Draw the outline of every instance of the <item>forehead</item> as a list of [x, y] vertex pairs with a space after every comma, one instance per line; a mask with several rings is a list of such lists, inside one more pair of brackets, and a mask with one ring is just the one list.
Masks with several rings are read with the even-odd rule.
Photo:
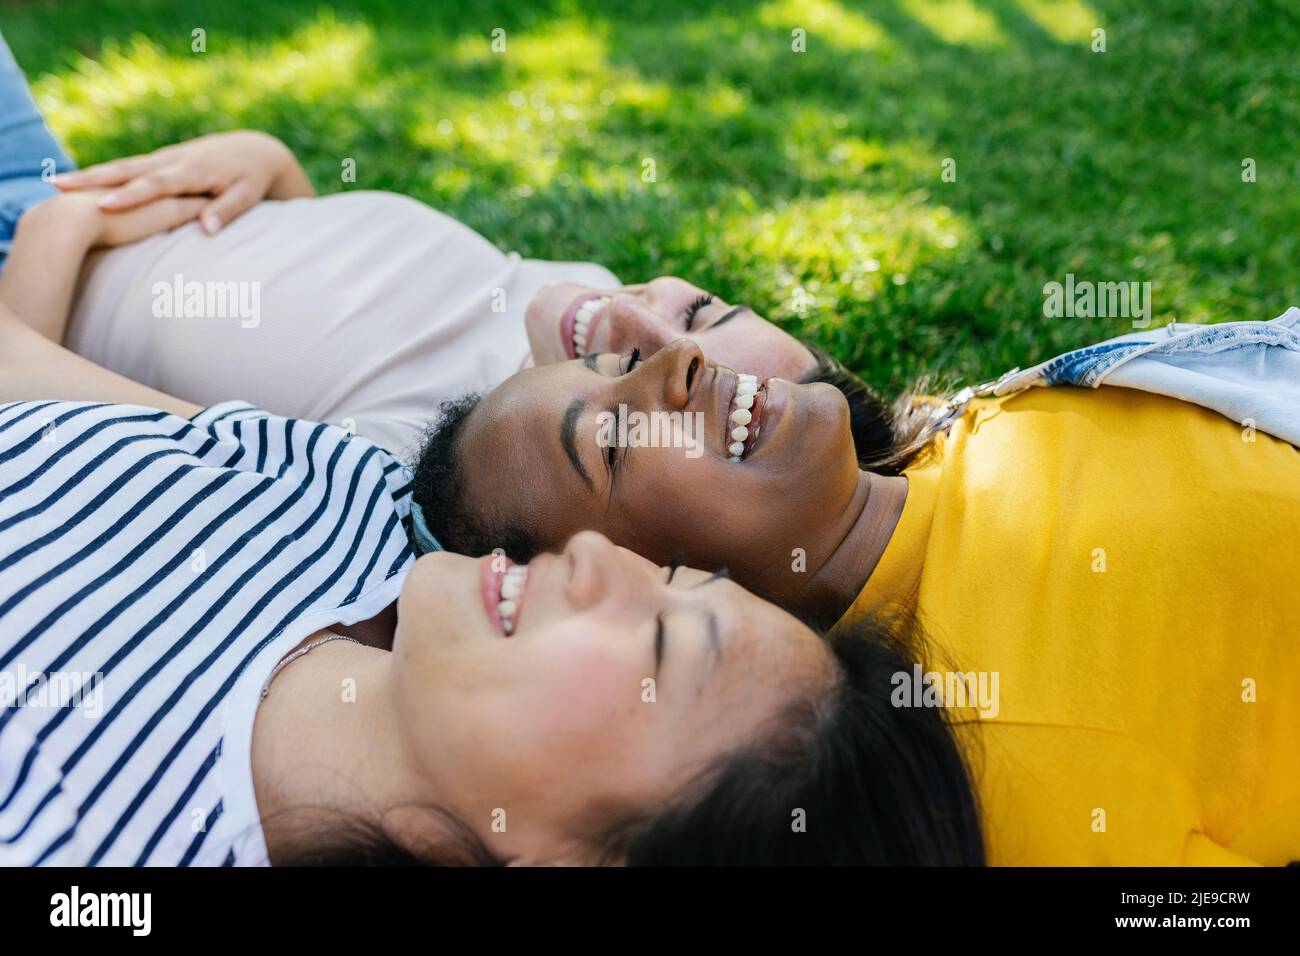
[[813, 372], [818, 361], [804, 344], [789, 332], [748, 308], [716, 328], [705, 328], [695, 337], [708, 359], [724, 364], [762, 363], [760, 370], [796, 381]]
[[599, 378], [578, 360], [521, 370], [486, 395], [466, 426], [467, 441], [472, 444], [483, 442], [495, 446], [498, 453], [513, 448], [532, 454], [554, 445], [565, 409], [573, 399], [583, 397], [592, 400]]
[[725, 644], [731, 644], [732, 653], [728, 656], [746, 665], [746, 669], [774, 676], [778, 685], [798, 676], [811, 677], [831, 671], [829, 647], [819, 636], [789, 613], [758, 597], [734, 582], [726, 580], [715, 582], [700, 590], [699, 597], [717, 608], [723, 617]]
[[[582, 486], [562, 448], [559, 438], [567, 409], [575, 398], [583, 398], [595, 409], [601, 378], [579, 362], [572, 361], [521, 371], [487, 394], [466, 422], [459, 453], [468, 479], [466, 493], [473, 501], [491, 503], [499, 507], [507, 506], [517, 494], [528, 494], [527, 511], [532, 514], [554, 514], [555, 503]], [[579, 447], [589, 430], [578, 426], [574, 438]]]

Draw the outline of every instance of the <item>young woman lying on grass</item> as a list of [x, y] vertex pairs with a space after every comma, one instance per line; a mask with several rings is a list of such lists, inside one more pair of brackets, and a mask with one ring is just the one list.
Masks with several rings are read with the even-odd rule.
[[[484, 397], [451, 404], [427, 442], [415, 476], [414, 497], [432, 534], [450, 549], [476, 555], [498, 547], [520, 560], [589, 528], [659, 563], [676, 555], [701, 568], [727, 567], [736, 581], [819, 625], [852, 627], [878, 613], [925, 634], [940, 655], [992, 693], [973, 720], [963, 717], [961, 739], [980, 752], [977, 781], [991, 861], [1014, 864], [1286, 863], [1300, 858], [1300, 607], [1290, 599], [1300, 545], [1300, 453], [1290, 444], [1197, 405], [1129, 388], [1034, 388], [1010, 396], [972, 400], [922, 452], [899, 447], [896, 458], [912, 461], [899, 476], [859, 468], [844, 398], [833, 387], [754, 377], [707, 360], [696, 343], [680, 339], [650, 356], [606, 354], [520, 372]], [[602, 415], [701, 415], [706, 453], [694, 458], [681, 448], [620, 446], [602, 439]], [[1212, 344], [1195, 357], [1202, 368], [1244, 360], [1252, 377], [1276, 374], [1278, 356], [1249, 358], [1244, 336], [1297, 343], [1294, 327], [1242, 322], [1192, 334]], [[922, 699], [909, 678], [900, 689], [903, 706]]]
[[974, 864], [983, 862], [979, 825], [963, 761], [940, 710], [891, 707], [892, 675], [912, 667], [910, 653], [872, 625], [828, 642], [797, 620], [717, 574], [656, 566], [590, 532], [525, 565], [439, 553], [416, 559], [408, 545], [410, 474], [383, 449], [336, 426], [279, 418], [240, 401], [200, 409], [101, 369], [44, 339], [0, 306], [0, 688], [0, 864], [582, 863], [677, 864], [851, 863]]

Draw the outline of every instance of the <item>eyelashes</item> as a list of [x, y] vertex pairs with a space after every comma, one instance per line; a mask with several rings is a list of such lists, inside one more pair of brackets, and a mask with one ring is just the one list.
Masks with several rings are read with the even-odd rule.
[[[626, 367], [621, 373], [623, 375], [629, 374], [639, 363], [641, 359], [641, 353], [639, 348], [634, 347], [629, 354]], [[618, 463], [618, 448], [615, 444], [611, 444], [606, 453], [607, 466], [613, 475]]]
[[701, 310], [714, 301], [714, 297], [710, 294], [705, 293], [699, 296], [689, 304], [685, 312], [685, 318], [684, 327], [685, 331], [691, 331], [695, 320], [696, 314]]

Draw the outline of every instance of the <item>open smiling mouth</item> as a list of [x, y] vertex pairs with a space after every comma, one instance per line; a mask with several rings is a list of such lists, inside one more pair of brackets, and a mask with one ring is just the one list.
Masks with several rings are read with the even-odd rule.
[[754, 449], [761, 436], [764, 406], [766, 401], [767, 385], [759, 385], [756, 375], [737, 372], [737, 386], [731, 402], [726, 424], [726, 437], [728, 460], [732, 462], [743, 462]]
[[[509, 636], [514, 632], [525, 593], [529, 568], [527, 564], [514, 564], [497, 555], [489, 555], [482, 559], [481, 587], [484, 604], [491, 622], [496, 624], [503, 636]], [[502, 569], [500, 562], [506, 560], [506, 565]]]
[[582, 357], [586, 354], [589, 341], [589, 330], [593, 320], [599, 311], [609, 304], [611, 300], [609, 296], [602, 296], [584, 301], [575, 314], [572, 338], [572, 346], [575, 357]]

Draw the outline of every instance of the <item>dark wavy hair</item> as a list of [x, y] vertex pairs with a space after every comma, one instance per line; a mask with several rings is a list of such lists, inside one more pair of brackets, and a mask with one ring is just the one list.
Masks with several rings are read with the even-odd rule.
[[849, 403], [850, 427], [860, 469], [887, 475], [898, 475], [916, 459], [927, 443], [926, 427], [932, 403], [920, 397], [925, 388], [923, 383], [915, 383], [892, 402], [887, 402], [858, 375], [817, 347], [803, 342], [815, 360], [814, 368], [801, 379], [801, 383], [825, 382], [839, 389]]
[[[664, 806], [596, 808], [597, 822], [575, 837], [597, 862], [637, 866], [822, 865], [983, 865], [985, 853], [970, 771], [942, 708], [895, 706], [891, 699], [897, 673], [911, 673], [918, 645], [867, 618], [828, 637], [834, 678], [795, 696], [766, 722], [755, 739], [706, 766]], [[506, 863], [467, 826], [437, 809], [445, 836], [439, 846], [416, 852], [394, 842], [381, 828], [364, 824], [332, 825], [305, 844], [287, 865], [501, 865]]]

